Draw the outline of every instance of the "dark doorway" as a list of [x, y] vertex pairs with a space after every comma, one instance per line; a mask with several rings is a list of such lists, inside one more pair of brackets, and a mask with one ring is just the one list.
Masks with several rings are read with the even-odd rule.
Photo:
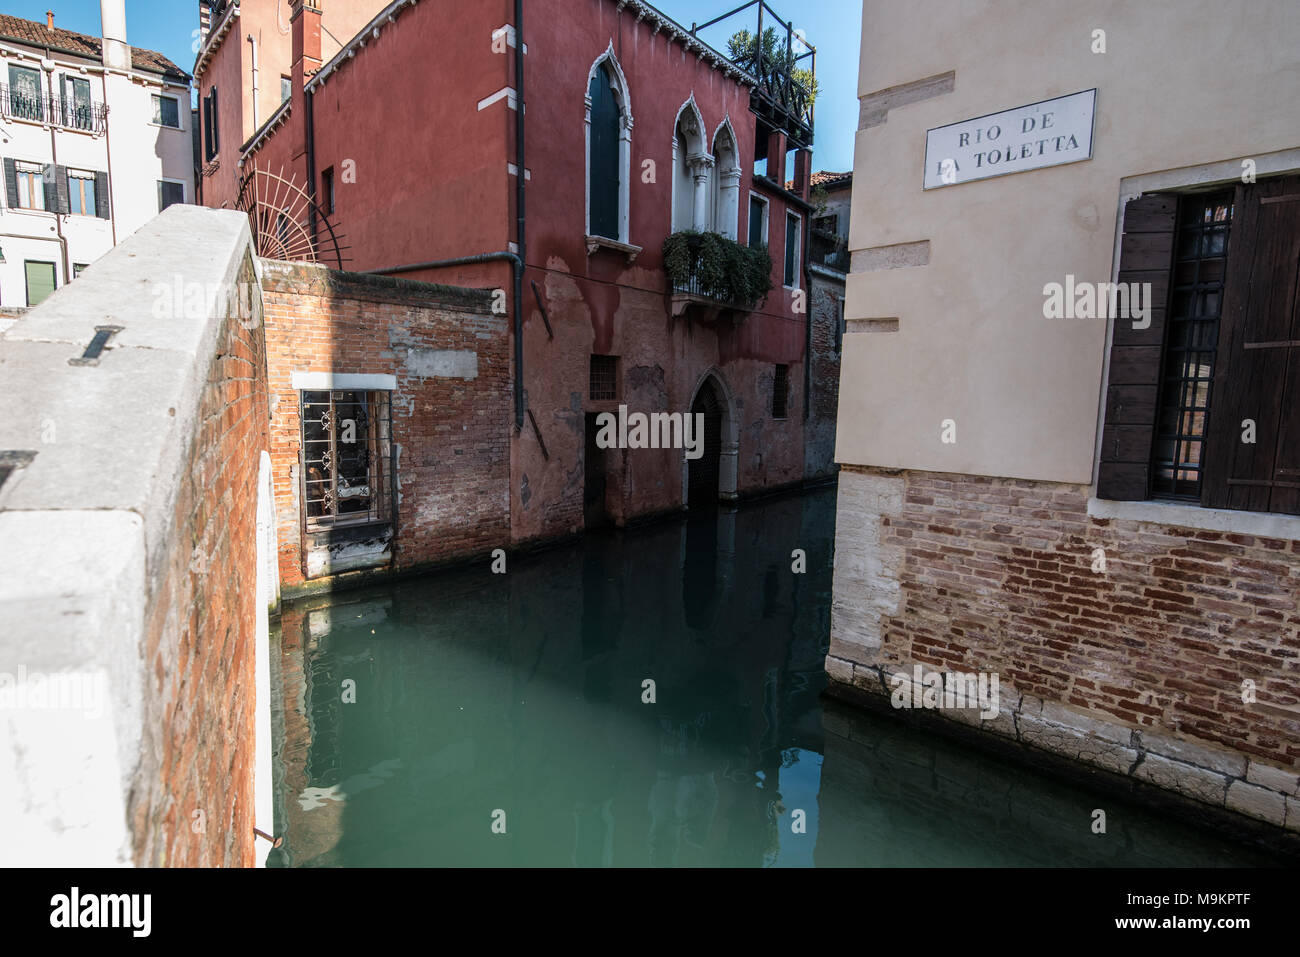
[[707, 379], [699, 390], [690, 410], [692, 416], [702, 412], [704, 416], [704, 451], [702, 457], [689, 461], [687, 507], [705, 507], [717, 504], [719, 495], [720, 466], [723, 406], [714, 383]]
[[598, 446], [596, 439], [599, 430], [597, 424], [597, 413], [588, 412], [585, 416], [584, 495], [584, 522], [587, 529], [608, 523], [608, 518], [605, 506], [607, 478], [605, 457], [606, 451]]

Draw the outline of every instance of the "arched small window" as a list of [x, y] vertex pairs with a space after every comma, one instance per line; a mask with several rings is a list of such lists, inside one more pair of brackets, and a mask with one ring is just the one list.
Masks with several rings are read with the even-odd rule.
[[632, 122], [626, 81], [615, 57], [612, 46], [592, 65], [586, 94], [587, 164], [587, 235], [628, 244], [629, 198], [629, 169], [631, 154], [630, 134]]
[[672, 227], [674, 231], [689, 229], [704, 231], [714, 231], [712, 208], [713, 157], [708, 152], [706, 134], [701, 115], [692, 96], [679, 109], [674, 131], [673, 166]]

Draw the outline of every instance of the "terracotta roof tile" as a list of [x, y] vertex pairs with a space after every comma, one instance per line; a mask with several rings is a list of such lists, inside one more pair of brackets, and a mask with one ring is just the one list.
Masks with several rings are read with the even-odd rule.
[[[49, 28], [44, 24], [0, 13], [0, 38], [98, 60], [102, 58], [101, 38], [58, 28]], [[160, 53], [150, 50], [132, 47], [132, 64], [135, 69], [160, 74], [168, 78], [187, 83], [191, 77]]]
[[[853, 172], [843, 172], [818, 171], [812, 174], [811, 183], [812, 189], [821, 186], [828, 188], [833, 188], [851, 185]], [[793, 179], [786, 182], [786, 189], [793, 189]]]

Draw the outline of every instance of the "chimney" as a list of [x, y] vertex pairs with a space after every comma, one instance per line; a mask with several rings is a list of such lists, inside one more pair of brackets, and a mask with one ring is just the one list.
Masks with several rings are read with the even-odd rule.
[[125, 0], [100, 0], [103, 62], [106, 67], [124, 70], [131, 69], [131, 54], [126, 37]]
[[306, 79], [318, 70], [322, 62], [321, 19], [320, 0], [291, 0], [292, 60], [291, 72], [293, 88], [295, 95], [303, 89]]
[[212, 10], [208, 0], [199, 0], [199, 19], [200, 43], [206, 40], [211, 31], [212, 21]]
[[51, 10], [47, 10], [47, 28], [53, 31], [54, 25], [54, 12]]
[[796, 152], [795, 158], [793, 180], [793, 192], [806, 202], [810, 201], [811, 196], [812, 160], [812, 151], [805, 149], [801, 149]]

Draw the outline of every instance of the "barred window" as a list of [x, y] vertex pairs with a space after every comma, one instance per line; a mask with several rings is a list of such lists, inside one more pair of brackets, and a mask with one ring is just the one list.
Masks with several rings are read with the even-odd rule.
[[337, 525], [387, 522], [391, 516], [392, 474], [391, 411], [388, 391], [321, 390], [301, 392], [302, 483], [306, 522], [309, 529]]
[[787, 415], [788, 396], [789, 386], [789, 367], [785, 364], [777, 364], [774, 369], [773, 390], [771, 408], [771, 414], [774, 419], [784, 419]]
[[618, 357], [592, 354], [590, 365], [589, 394], [591, 400], [600, 401], [613, 400], [617, 399], [617, 369]]

